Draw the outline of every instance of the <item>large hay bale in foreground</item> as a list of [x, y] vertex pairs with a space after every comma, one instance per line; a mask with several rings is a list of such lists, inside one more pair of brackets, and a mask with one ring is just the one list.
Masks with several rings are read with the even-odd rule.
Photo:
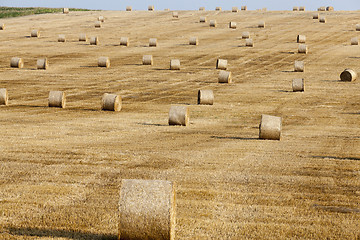
[[254, 44], [253, 39], [249, 38], [247, 40], [246, 38], [245, 45], [247, 47], [254, 47]]
[[69, 12], [69, 8], [63, 8], [63, 14], [68, 14]]
[[127, 179], [123, 179], [121, 183], [119, 206], [119, 239], [146, 239], [169, 240], [175, 240], [176, 211], [176, 197], [175, 184], [169, 181], [159, 180], [149, 180]]
[[236, 29], [237, 25], [236, 22], [230, 22], [229, 24], [229, 28], [234, 29]]
[[144, 55], [142, 61], [143, 65], [153, 65], [153, 56], [151, 55]]
[[148, 11], [154, 11], [154, 5], [149, 5], [148, 7]]
[[149, 41], [149, 47], [156, 47], [157, 45], [157, 38], [150, 38]]
[[196, 37], [191, 37], [189, 40], [189, 45], [198, 45], [198, 38]]
[[212, 27], [216, 27], [217, 23], [216, 20], [210, 20], [209, 26]]
[[207, 21], [206, 17], [202, 16], [201, 15], [199, 22], [201, 23], [205, 23]]
[[265, 28], [265, 21], [259, 21], [258, 26], [258, 28]]
[[54, 107], [65, 108], [66, 104], [66, 97], [65, 92], [61, 91], [51, 91], [49, 92], [48, 105], [50, 107]]
[[110, 61], [109, 57], [99, 57], [98, 62], [98, 67], [102, 67], [109, 68], [110, 66]]
[[101, 28], [101, 22], [100, 21], [96, 21], [94, 25], [96, 29], [97, 28]]
[[6, 88], [0, 88], [0, 105], [8, 105], [8, 92]]
[[98, 21], [103, 22], [105, 22], [105, 20], [104, 16], [99, 16], [98, 19]]
[[304, 72], [305, 68], [304, 63], [303, 61], [295, 61], [294, 64], [294, 71], [297, 72]]
[[241, 10], [244, 11], [248, 10], [247, 9], [247, 6], [241, 6]]
[[304, 90], [304, 79], [302, 78], [296, 78], [298, 79], [293, 79], [292, 82], [292, 86], [293, 92], [303, 92]]
[[222, 11], [222, 8], [221, 7], [217, 7], [216, 6], [215, 11]]
[[246, 39], [250, 38], [250, 33], [247, 31], [246, 31], [242, 33], [242, 39]]
[[5, 24], [4, 23], [0, 23], [0, 30], [5, 30]]
[[216, 69], [226, 70], [227, 68], [228, 61], [224, 59], [217, 59], [216, 64]]
[[66, 38], [64, 34], [60, 34], [59, 36], [58, 34], [58, 42], [66, 42]]
[[168, 120], [169, 125], [178, 125], [185, 126], [189, 125], [189, 111], [187, 106], [171, 106], [169, 113], [169, 122]]
[[319, 22], [322, 23], [326, 23], [326, 17], [324, 16], [320, 16], [319, 18]]
[[122, 100], [120, 95], [112, 94], [105, 93], [102, 98], [102, 104], [101, 108], [102, 110], [111, 111], [120, 111], [122, 107]]
[[307, 54], [308, 53], [308, 49], [306, 44], [299, 44], [298, 49], [298, 53], [300, 53]]
[[351, 38], [351, 42], [350, 40], [351, 44], [352, 45], [358, 45], [359, 43], [359, 41], [357, 37], [355, 37]]
[[297, 35], [297, 43], [305, 43], [306, 41], [306, 36], [304, 35]]
[[126, 9], [126, 11], [132, 11], [132, 7], [131, 6], [127, 6]]
[[218, 79], [218, 83], [231, 83], [232, 81], [232, 75], [230, 71], [226, 71], [222, 70], [219, 73]]
[[174, 59], [170, 60], [170, 70], [180, 70], [180, 60], [178, 59]]
[[47, 58], [40, 58], [42, 59], [37, 59], [37, 69], [41, 69], [46, 70], [48, 67], [48, 62]]
[[317, 12], [313, 13], [313, 19], [319, 19], [319, 13], [315, 13]]
[[35, 29], [31, 31], [31, 37], [40, 37], [40, 31], [36, 29]]
[[355, 81], [357, 78], [357, 72], [356, 72], [353, 70], [348, 68], [344, 70], [340, 75], [341, 82], [342, 81]]
[[232, 12], [238, 12], [238, 10], [239, 12], [238, 7], [232, 7]]
[[214, 99], [214, 97], [213, 90], [199, 90], [198, 93], [198, 99], [197, 103], [200, 105], [213, 105]]
[[90, 45], [98, 45], [99, 43], [99, 38], [97, 36], [93, 36], [91, 37], [90, 38]]
[[23, 68], [24, 64], [23, 59], [18, 57], [13, 57], [12, 59], [11, 57], [10, 66], [10, 67], [15, 68]]
[[280, 140], [281, 136], [282, 122], [282, 118], [280, 117], [268, 115], [263, 114], [261, 117], [261, 121], [259, 127], [259, 139], [276, 140]]
[[129, 46], [129, 38], [127, 37], [121, 37], [120, 40], [120, 46]]
[[85, 33], [81, 33], [79, 36], [79, 41], [83, 41], [86, 42], [87, 40], [86, 34]]

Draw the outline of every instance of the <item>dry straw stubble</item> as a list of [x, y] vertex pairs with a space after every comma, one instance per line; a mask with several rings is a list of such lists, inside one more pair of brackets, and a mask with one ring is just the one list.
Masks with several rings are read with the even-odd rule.
[[179, 106], [173, 105], [175, 106], [171, 106], [169, 112], [169, 117], [168, 124], [171, 125], [178, 125], [185, 126], [189, 125], [189, 110], [187, 106]]

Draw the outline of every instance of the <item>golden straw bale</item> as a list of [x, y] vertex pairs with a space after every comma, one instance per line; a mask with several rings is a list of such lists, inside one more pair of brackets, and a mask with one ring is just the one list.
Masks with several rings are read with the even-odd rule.
[[356, 72], [353, 70], [348, 68], [344, 70], [340, 75], [341, 82], [342, 81], [355, 81], [357, 78], [357, 72]]
[[8, 92], [6, 88], [0, 88], [0, 105], [8, 105]]
[[144, 55], [142, 61], [143, 65], [153, 65], [153, 56], [151, 55]]
[[217, 59], [216, 64], [216, 69], [226, 70], [227, 68], [228, 61], [224, 59]]
[[261, 121], [259, 127], [259, 138], [261, 139], [276, 140], [280, 140], [281, 136], [282, 122], [282, 118], [280, 117], [267, 115], [263, 114], [261, 117]]
[[47, 58], [40, 58], [42, 59], [37, 59], [37, 69], [41, 69], [46, 70], [48, 67], [48, 62]]
[[304, 90], [304, 79], [302, 78], [296, 78], [298, 79], [293, 79], [292, 82], [292, 86], [293, 92], [303, 92]]
[[103, 110], [110, 111], [120, 111], [122, 107], [122, 100], [120, 95], [112, 94], [105, 93], [102, 98], [102, 105], [101, 109]]
[[48, 105], [50, 107], [54, 107], [65, 108], [66, 104], [66, 97], [65, 92], [61, 91], [51, 91], [49, 92]]
[[189, 40], [189, 45], [198, 45], [198, 38], [196, 37], [191, 37]]
[[172, 59], [170, 62], [170, 70], [180, 70], [180, 60], [178, 59]]
[[127, 37], [121, 37], [120, 40], [120, 45], [123, 46], [129, 46], [129, 38]]
[[109, 68], [110, 66], [110, 61], [109, 57], [99, 57], [98, 62], [98, 67], [104, 67]]
[[303, 61], [295, 61], [294, 64], [294, 71], [297, 72], [304, 72], [305, 68], [304, 63]]
[[232, 75], [230, 71], [226, 71], [222, 70], [219, 73], [218, 79], [218, 83], [231, 83], [232, 81]]
[[203, 105], [213, 105], [214, 99], [214, 97], [213, 90], [198, 90], [198, 104]]
[[91, 37], [90, 38], [90, 45], [98, 45], [99, 43], [99, 38], [97, 36], [93, 36]]
[[149, 47], [156, 47], [157, 45], [157, 38], [150, 38], [149, 41]]
[[87, 40], [86, 34], [85, 33], [81, 33], [79, 36], [79, 41], [83, 41], [86, 42]]
[[22, 58], [14, 57], [12, 59], [11, 57], [10, 66], [10, 67], [15, 68], [23, 68], [24, 64], [24, 63]]
[[185, 126], [189, 125], [189, 110], [187, 106], [171, 106], [170, 110], [169, 111], [169, 122], [168, 120], [169, 125], [178, 125]]

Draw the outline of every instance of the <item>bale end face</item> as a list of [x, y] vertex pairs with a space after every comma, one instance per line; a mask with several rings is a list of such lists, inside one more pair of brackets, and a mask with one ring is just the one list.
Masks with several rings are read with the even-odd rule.
[[340, 75], [341, 82], [342, 81], [350, 81], [348, 82], [355, 81], [357, 78], [357, 72], [353, 71], [355, 70], [349, 69], [345, 69]]
[[180, 60], [178, 59], [174, 59], [170, 61], [170, 70], [180, 70]]
[[216, 69], [224, 70], [228, 69], [227, 68], [228, 61], [224, 59], [217, 59], [216, 64]]
[[48, 62], [47, 58], [41, 58], [43, 59], [38, 59], [37, 62], [37, 69], [41, 69], [46, 70], [48, 67]]
[[8, 105], [8, 92], [6, 88], [0, 88], [0, 105]]
[[185, 126], [189, 125], [189, 111], [187, 106], [171, 106], [169, 113], [169, 122], [168, 120], [169, 125], [178, 125]]
[[259, 138], [261, 139], [274, 140], [280, 140], [281, 136], [282, 123], [282, 119], [283, 118], [274, 116], [266, 115], [262, 115], [261, 117], [261, 121], [259, 127]]
[[218, 83], [231, 83], [232, 81], [232, 76], [231, 72], [227, 71], [221, 70], [218, 77]]
[[304, 72], [305, 68], [304, 63], [303, 61], [295, 61], [294, 66], [294, 71], [297, 72]]
[[23, 68], [24, 64], [24, 63], [22, 58], [14, 57], [12, 59], [11, 57], [10, 66], [10, 67], [15, 68]]
[[304, 90], [304, 79], [302, 78], [300, 79], [293, 79], [292, 84], [293, 93], [294, 92], [303, 92]]
[[49, 92], [48, 105], [50, 107], [54, 107], [65, 108], [66, 102], [66, 97], [65, 92], [61, 91], [51, 91]]
[[198, 98], [197, 103], [200, 105], [213, 105], [214, 99], [214, 95], [212, 90], [199, 90], [198, 93]]
[[142, 61], [143, 65], [153, 65], [153, 56], [151, 55], [144, 55]]
[[120, 111], [122, 107], [122, 101], [121, 96], [115, 94], [111, 94], [105, 93], [102, 98], [102, 105], [101, 109], [107, 111]]
[[110, 66], [110, 61], [109, 57], [99, 57], [98, 62], [98, 67], [102, 67], [109, 68]]

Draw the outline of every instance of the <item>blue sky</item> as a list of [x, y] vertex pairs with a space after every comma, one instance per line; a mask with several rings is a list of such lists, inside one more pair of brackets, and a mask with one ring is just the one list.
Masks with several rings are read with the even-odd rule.
[[240, 0], [221, 0], [223, 1], [215, 0], [179, 0], [175, 1], [157, 0], [96, 0], [98, 1], [92, 0], [0, 0], [0, 6], [27, 7], [66, 7], [83, 8], [109, 10], [125, 10], [126, 6], [128, 5], [132, 6], [134, 10], [147, 10], [147, 5], [154, 5], [156, 10], [162, 10], [165, 8], [169, 8], [172, 10], [196, 10], [201, 6], [205, 6], [206, 10], [214, 10], [216, 6], [220, 6], [224, 10], [230, 10], [232, 6], [238, 6], [247, 5], [249, 10], [252, 10], [265, 7], [269, 10], [291, 10], [293, 6], [305, 6], [307, 10], [315, 10], [320, 6], [333, 6], [337, 10], [360, 10], [360, 0]]

